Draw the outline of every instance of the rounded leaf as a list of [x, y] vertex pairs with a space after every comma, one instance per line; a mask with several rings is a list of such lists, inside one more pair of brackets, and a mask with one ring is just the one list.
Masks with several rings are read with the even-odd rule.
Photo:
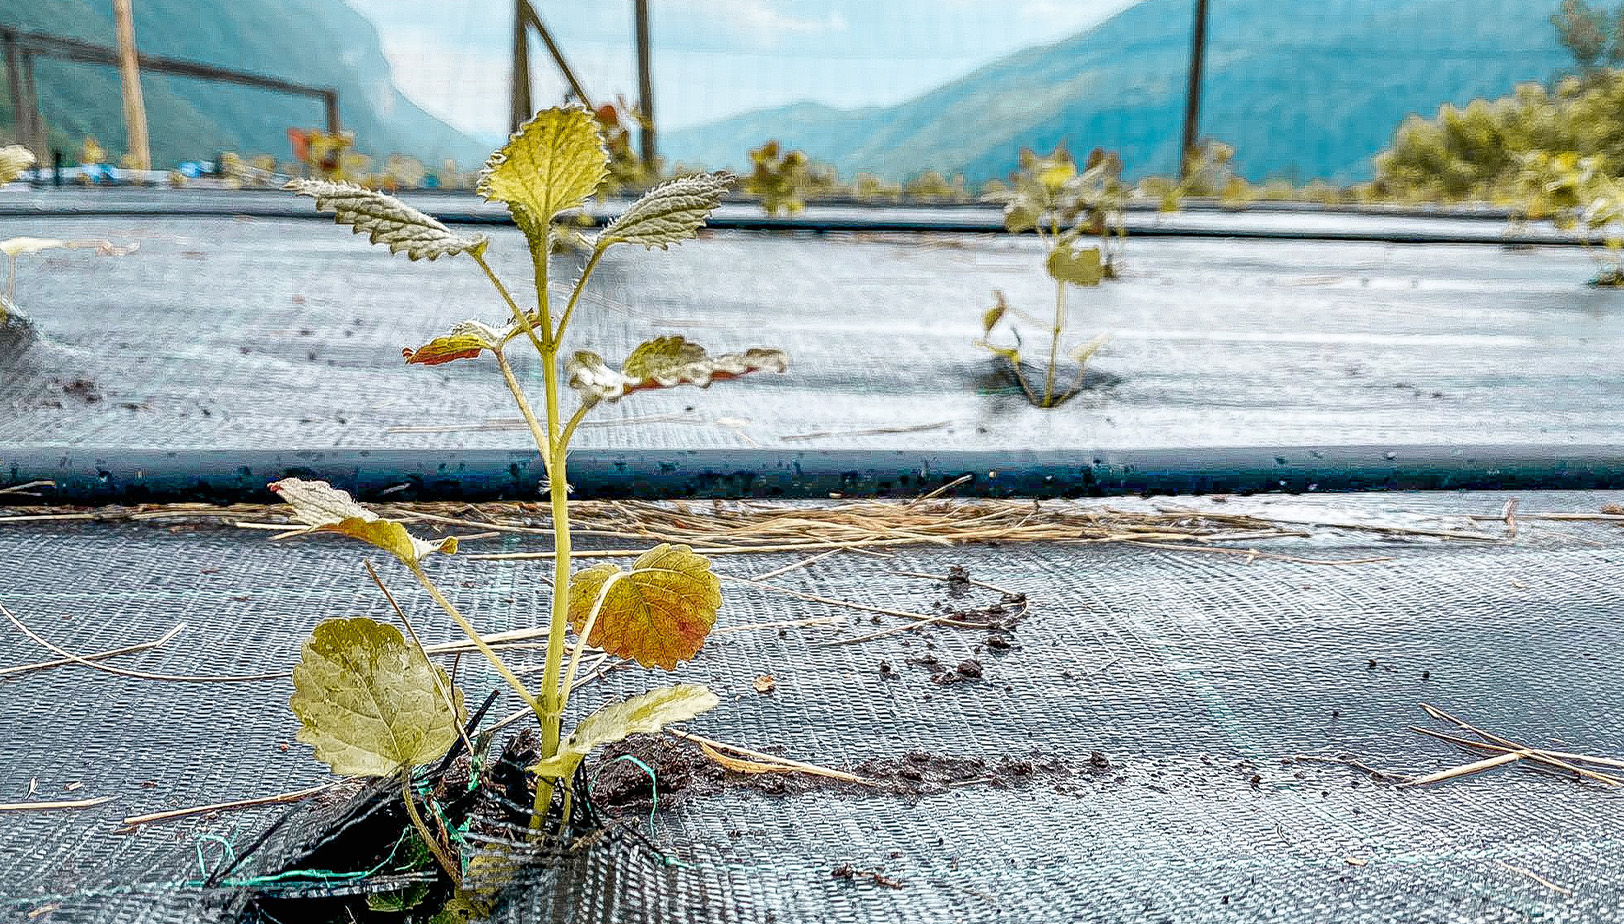
[[710, 561], [684, 545], [661, 544], [640, 555], [629, 574], [613, 565], [602, 565], [576, 572], [570, 580], [569, 621], [577, 633], [582, 632], [606, 584], [610, 583], [587, 642], [615, 656], [634, 660], [645, 666], [659, 666], [669, 670], [696, 655], [714, 624], [721, 600], [719, 579], [710, 571]]
[[[293, 671], [294, 692], [289, 705], [302, 724], [297, 739], [315, 748], [315, 756], [339, 774], [379, 777], [396, 774], [402, 768], [428, 763], [443, 756], [457, 738], [459, 725], [464, 721], [462, 699], [442, 669], [430, 664], [420, 648], [407, 642], [396, 627], [366, 618], [328, 620], [318, 624], [303, 646], [302, 658]], [[449, 705], [442, 689], [452, 697]]]

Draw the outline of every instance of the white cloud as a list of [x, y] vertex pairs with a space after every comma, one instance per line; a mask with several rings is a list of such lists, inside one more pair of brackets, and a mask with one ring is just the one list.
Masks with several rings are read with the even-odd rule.
[[783, 37], [846, 31], [850, 24], [839, 10], [831, 11], [827, 16], [817, 17], [796, 16], [781, 9], [785, 4], [778, 0], [678, 0], [676, 5], [685, 8], [687, 15], [721, 23], [732, 31], [745, 34], [770, 46]]

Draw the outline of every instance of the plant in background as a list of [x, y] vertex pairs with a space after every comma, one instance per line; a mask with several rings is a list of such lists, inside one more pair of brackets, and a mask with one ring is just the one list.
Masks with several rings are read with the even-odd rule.
[[749, 153], [753, 171], [744, 180], [744, 191], [758, 197], [768, 216], [776, 216], [781, 213], [796, 214], [804, 209], [811, 182], [808, 157], [799, 150], [783, 152], [777, 140], [771, 140]]
[[920, 201], [939, 202], [961, 202], [969, 199], [964, 176], [956, 173], [951, 180], [945, 177], [939, 171], [929, 170], [904, 183], [902, 193], [907, 198]]
[[852, 186], [852, 195], [857, 199], [867, 202], [873, 201], [896, 202], [901, 198], [903, 191], [901, 185], [884, 181], [872, 173], [858, 173], [854, 179]]
[[[996, 345], [991, 338], [996, 327], [1013, 313], [1001, 291], [995, 292], [996, 304], [982, 315], [983, 338], [976, 343], [1008, 363], [1030, 403], [1047, 409], [1072, 398], [1081, 387], [1087, 363], [1108, 338], [1101, 336], [1073, 348], [1066, 354], [1078, 365], [1074, 380], [1066, 390], [1056, 391], [1060, 352], [1068, 320], [1068, 286], [1096, 287], [1111, 273], [1106, 252], [1113, 220], [1120, 229], [1123, 194], [1120, 181], [1120, 159], [1097, 149], [1081, 173], [1062, 146], [1045, 158], [1026, 150], [1021, 153], [1021, 169], [1011, 178], [1011, 189], [993, 195], [1005, 203], [1005, 228], [1013, 233], [1036, 231], [1046, 250], [1045, 269], [1056, 285], [1056, 298], [1042, 391], [1035, 390], [1025, 373], [1019, 331], [1011, 325], [1012, 345]], [[1097, 236], [1101, 242], [1089, 247], [1086, 242]]]
[[[135, 247], [121, 248], [105, 240], [65, 240], [30, 237], [17, 237], [0, 241], [0, 253], [6, 257], [6, 279], [3, 292], [0, 292], [0, 325], [5, 325], [16, 310], [15, 297], [18, 257], [53, 249], [94, 249], [103, 254], [120, 255], [131, 252]], [[35, 163], [35, 156], [27, 149], [17, 144], [0, 148], [0, 187], [15, 180]]]
[[[707, 560], [686, 547], [661, 544], [641, 555], [629, 571], [609, 564], [572, 572], [567, 465], [569, 446], [579, 424], [593, 408], [642, 391], [711, 383], [759, 371], [784, 371], [788, 359], [778, 350], [757, 349], [715, 356], [679, 335], [648, 340], [615, 368], [594, 352], [574, 351], [563, 364], [565, 340], [586, 286], [603, 256], [620, 244], [662, 249], [695, 236], [728, 187], [727, 175], [705, 174], [671, 180], [648, 192], [593, 238], [589, 257], [562, 305], [551, 298], [549, 256], [559, 216], [580, 208], [608, 177], [609, 160], [596, 119], [581, 107], [541, 111], [491, 157], [477, 187], [483, 198], [504, 203], [528, 241], [538, 302], [521, 308], [485, 260], [487, 238], [461, 235], [391, 196], [346, 184], [297, 179], [288, 186], [360, 233], [414, 260], [465, 255], [479, 266], [512, 316], [500, 325], [470, 320], [404, 354], [409, 365], [433, 365], [490, 358], [530, 431], [546, 468], [556, 552], [544, 671], [539, 691], [527, 686], [431, 579], [428, 564], [435, 556], [456, 553], [455, 539], [426, 542], [325, 484], [288, 479], [272, 486], [310, 529], [342, 533], [392, 553], [535, 715], [541, 731], [540, 758], [534, 765], [533, 832], [568, 832], [576, 771], [594, 747], [690, 718], [717, 705], [717, 697], [701, 685], [667, 686], [600, 709], [564, 734], [563, 717], [577, 669], [588, 645], [650, 667], [673, 668], [696, 654], [713, 624], [722, 598]], [[414, 800], [414, 768], [441, 756], [462, 733], [462, 699], [443, 672], [430, 666], [420, 646], [386, 625], [363, 618], [322, 622], [307, 641], [295, 679], [294, 709], [301, 722], [300, 738], [337, 772], [400, 778], [408, 816], [454, 883], [463, 873], [454, 845], [423, 824]], [[540, 365], [544, 397], [535, 403], [516, 377], [507, 352], [514, 341], [533, 347]], [[574, 413], [563, 412], [567, 388], [580, 397]]]
[[[1258, 196], [1251, 187], [1234, 169], [1235, 150], [1232, 146], [1210, 139], [1186, 153], [1181, 177], [1176, 179], [1163, 176], [1147, 177], [1138, 183], [1137, 192], [1157, 201], [1162, 212], [1177, 212], [1186, 198], [1218, 199], [1223, 206], [1240, 207]], [[1287, 183], [1283, 194], [1275, 194], [1282, 198], [1296, 198], [1298, 193]]]
[[413, 157], [395, 154], [388, 157], [385, 162], [384, 171], [380, 176], [374, 178], [373, 186], [391, 191], [402, 189], [414, 189], [421, 188], [428, 173], [427, 169], [422, 162]]
[[[1606, 287], [1624, 286], [1624, 239], [1619, 226], [1624, 219], [1624, 184], [1600, 171], [1600, 158], [1580, 156], [1572, 152], [1531, 152], [1521, 156], [1518, 178], [1519, 197], [1511, 212], [1509, 231], [1516, 232], [1529, 221], [1548, 220], [1559, 229], [1583, 231], [1581, 240], [1597, 261], [1600, 271], [1591, 284]], [[1590, 238], [1601, 235], [1605, 252], [1596, 255]]]
[[615, 104], [602, 104], [594, 112], [609, 155], [609, 173], [602, 194], [615, 195], [630, 189], [645, 188], [658, 174], [656, 168], [644, 162], [633, 146], [630, 125], [643, 123], [641, 117], [623, 97]]

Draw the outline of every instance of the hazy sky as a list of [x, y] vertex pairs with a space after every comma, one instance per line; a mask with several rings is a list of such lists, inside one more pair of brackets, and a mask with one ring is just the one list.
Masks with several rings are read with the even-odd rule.
[[[664, 128], [678, 128], [752, 109], [812, 99], [842, 107], [897, 103], [1018, 48], [1057, 41], [1139, 0], [651, 0], [656, 111]], [[427, 110], [482, 140], [506, 134], [512, 4], [509, 0], [347, 0], [377, 25], [398, 86]], [[635, 95], [632, 0], [532, 0], [593, 99]], [[539, 41], [532, 40], [531, 65], [537, 105], [562, 99], [564, 85]]]

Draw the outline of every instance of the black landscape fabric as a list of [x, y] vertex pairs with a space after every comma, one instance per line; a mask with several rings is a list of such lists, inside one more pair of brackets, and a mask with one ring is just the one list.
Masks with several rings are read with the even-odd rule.
[[[1231, 554], [1108, 544], [1031, 543], [890, 549], [893, 559], [844, 552], [772, 579], [787, 590], [892, 610], [981, 610], [1002, 596], [983, 587], [905, 576], [965, 567], [972, 579], [1029, 596], [1030, 613], [1001, 631], [938, 626], [837, 646], [901, 621], [727, 581], [719, 632], [677, 678], [710, 684], [724, 703], [689, 726], [696, 733], [866, 776], [878, 786], [819, 783], [801, 777], [721, 783], [700, 757], [654, 763], [659, 804], [652, 817], [625, 762], [588, 768], [623, 828], [563, 866], [529, 873], [500, 906], [500, 920], [838, 922], [1099, 920], [1624, 921], [1624, 794], [1519, 766], [1407, 790], [1336, 760], [1417, 776], [1482, 757], [1407, 729], [1457, 730], [1420, 712], [1424, 702], [1526, 745], [1624, 758], [1619, 570], [1624, 538], [1614, 521], [1539, 519], [1544, 513], [1590, 513], [1624, 499], [1617, 491], [1523, 494], [1515, 539], [1498, 519], [1509, 495], [1452, 493], [1182, 501], [1186, 505], [1294, 519], [1482, 533], [1478, 540], [1314, 527]], [[7, 724], [0, 767], [2, 800], [112, 797], [88, 810], [0, 812], [0, 909], [19, 920], [168, 922], [217, 917], [222, 893], [198, 888], [287, 809], [277, 806], [200, 816], [117, 834], [126, 816], [300, 790], [328, 779], [294, 735], [286, 678], [218, 685], [140, 680], [72, 666], [0, 677]], [[257, 531], [175, 521], [93, 523], [52, 519], [0, 526], [0, 601], [44, 638], [79, 653], [120, 647], [186, 627], [164, 647], [107, 663], [167, 674], [239, 675], [286, 671], [315, 621], [340, 614], [390, 618], [351, 545], [333, 537], [273, 542]], [[434, 570], [455, 601], [487, 632], [533, 626], [546, 610], [545, 562], [464, 560], [441, 559]], [[572, 709], [647, 688], [653, 677], [622, 669], [583, 687]], [[798, 562], [802, 553], [718, 556], [722, 575], [756, 576]], [[0, 668], [53, 658], [8, 624], [0, 635]], [[545, 549], [545, 536], [471, 541], [465, 551]], [[477, 702], [494, 679], [465, 657], [459, 676]], [[402, 601], [437, 640], [451, 637], [402, 584]]]

